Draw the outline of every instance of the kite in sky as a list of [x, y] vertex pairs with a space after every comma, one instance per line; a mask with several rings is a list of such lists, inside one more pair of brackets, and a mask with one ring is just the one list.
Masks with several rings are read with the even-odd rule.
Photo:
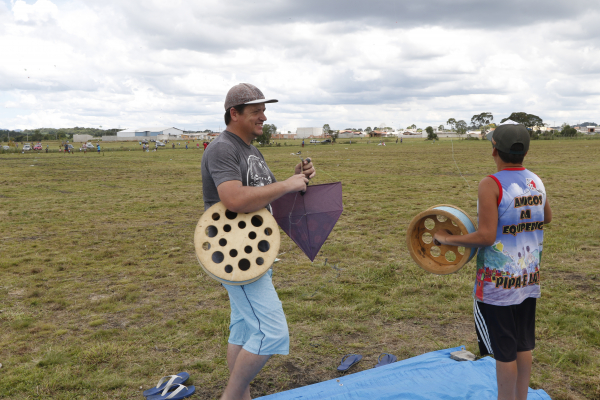
[[273, 215], [279, 225], [285, 232], [303, 251], [312, 262], [338, 220], [343, 210], [342, 197], [342, 187], [341, 182], [308, 186], [305, 193], [289, 193], [272, 202]]

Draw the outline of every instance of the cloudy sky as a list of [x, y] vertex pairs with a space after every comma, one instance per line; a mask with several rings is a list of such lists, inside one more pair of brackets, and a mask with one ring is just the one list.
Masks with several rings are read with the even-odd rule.
[[228, 88], [242, 81], [256, 84], [269, 97], [281, 100], [267, 106], [268, 121], [285, 130], [328, 123], [333, 129], [386, 125], [395, 127], [440, 125], [450, 118], [469, 120], [472, 115], [489, 110], [497, 121], [517, 110], [538, 115], [549, 123], [600, 121], [600, 9], [598, 0], [412, 0], [274, 0], [270, 1], [212, 0], [125, 0], [0, 0], [0, 128], [74, 127], [130, 128], [157, 125], [191, 129], [223, 129], [223, 101]]

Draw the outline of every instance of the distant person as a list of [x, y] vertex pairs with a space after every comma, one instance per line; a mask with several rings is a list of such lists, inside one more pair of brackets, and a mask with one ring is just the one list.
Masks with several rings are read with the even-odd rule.
[[97, 153], [99, 154], [101, 150], [101, 148], [100, 144], [97, 144]]
[[303, 148], [305, 144], [304, 139], [302, 141], [301, 147]]
[[396, 140], [396, 145], [398, 142], [398, 137]]
[[186, 143], [186, 147], [185, 145], [186, 151], [188, 148], [188, 143]]
[[201, 144], [197, 143], [196, 144], [197, 149], [199, 149], [200, 145]]
[[65, 142], [64, 148], [65, 154], [69, 152], [68, 144], [66, 143]]
[[402, 145], [402, 139], [404, 138], [400, 138], [400, 142]]
[[[523, 166], [523, 161], [529, 150], [530, 140], [528, 129], [520, 124], [504, 124], [497, 127], [489, 139], [493, 144], [492, 156], [498, 172], [485, 178], [479, 183], [478, 200], [479, 225], [477, 231], [466, 235], [452, 235], [449, 231], [440, 230], [434, 234], [434, 242], [452, 246], [479, 247], [475, 285], [473, 290], [475, 322], [481, 356], [493, 354], [495, 359], [498, 394], [498, 399], [527, 399], [532, 363], [532, 351], [535, 347], [535, 326], [536, 300], [541, 297], [540, 282], [540, 265], [544, 235], [544, 226], [552, 221], [552, 213], [543, 182], [538, 176]], [[524, 247], [531, 256], [522, 255]]]
[[50, 152], [49, 151], [49, 145], [47, 145], [46, 148], [46, 153]]
[[175, 143], [172, 143], [172, 149], [176, 148], [175, 147]]
[[204, 141], [206, 142], [203, 142], [203, 145], [205, 151], [208, 145], [208, 142]]

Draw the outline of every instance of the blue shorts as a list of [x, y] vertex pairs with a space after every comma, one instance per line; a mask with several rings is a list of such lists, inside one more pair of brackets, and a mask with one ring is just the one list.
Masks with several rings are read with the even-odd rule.
[[240, 345], [248, 352], [259, 355], [269, 355], [278, 354], [285, 355], [289, 354], [289, 333], [287, 323], [282, 306], [272, 282], [272, 268], [254, 283], [239, 286], [223, 284], [229, 295], [231, 310], [230, 335], [228, 342], [235, 345]]

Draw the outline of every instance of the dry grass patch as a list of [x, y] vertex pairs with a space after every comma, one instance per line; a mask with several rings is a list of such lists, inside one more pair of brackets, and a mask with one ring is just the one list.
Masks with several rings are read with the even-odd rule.
[[[203, 273], [197, 264], [192, 243], [194, 228], [203, 211], [200, 172], [201, 151], [181, 149], [142, 153], [136, 145], [111, 144], [105, 153], [0, 154], [0, 242], [0, 363], [0, 398], [15, 399], [27, 392], [31, 398], [73, 399], [126, 399], [138, 397], [162, 376], [187, 369], [199, 391], [192, 399], [216, 399], [227, 381], [226, 355], [229, 309], [226, 291]], [[274, 283], [283, 302], [291, 333], [291, 355], [273, 357], [251, 386], [254, 397], [337, 377], [336, 367], [343, 353], [358, 352], [365, 356], [355, 371], [373, 367], [380, 352], [390, 352], [402, 359], [438, 349], [462, 345], [478, 353], [471, 312], [474, 262], [451, 276], [432, 276], [414, 265], [405, 246], [404, 233], [413, 215], [435, 204], [452, 203], [475, 215], [477, 181], [494, 171], [489, 142], [454, 141], [454, 156], [462, 172], [462, 178], [453, 162], [450, 141], [405, 140], [402, 145], [391, 143], [384, 147], [364, 142], [304, 147], [301, 155], [313, 158], [318, 171], [317, 184], [342, 179], [345, 211], [313, 264], [283, 233], [280, 260], [275, 266]], [[599, 141], [533, 141], [526, 165], [544, 180], [554, 212], [554, 221], [547, 226], [542, 273], [542, 296], [538, 308], [532, 386], [546, 390], [555, 399], [600, 399], [600, 232], [598, 227], [600, 187]], [[261, 149], [278, 179], [287, 178], [298, 159], [289, 155], [300, 147], [281, 146]]]

